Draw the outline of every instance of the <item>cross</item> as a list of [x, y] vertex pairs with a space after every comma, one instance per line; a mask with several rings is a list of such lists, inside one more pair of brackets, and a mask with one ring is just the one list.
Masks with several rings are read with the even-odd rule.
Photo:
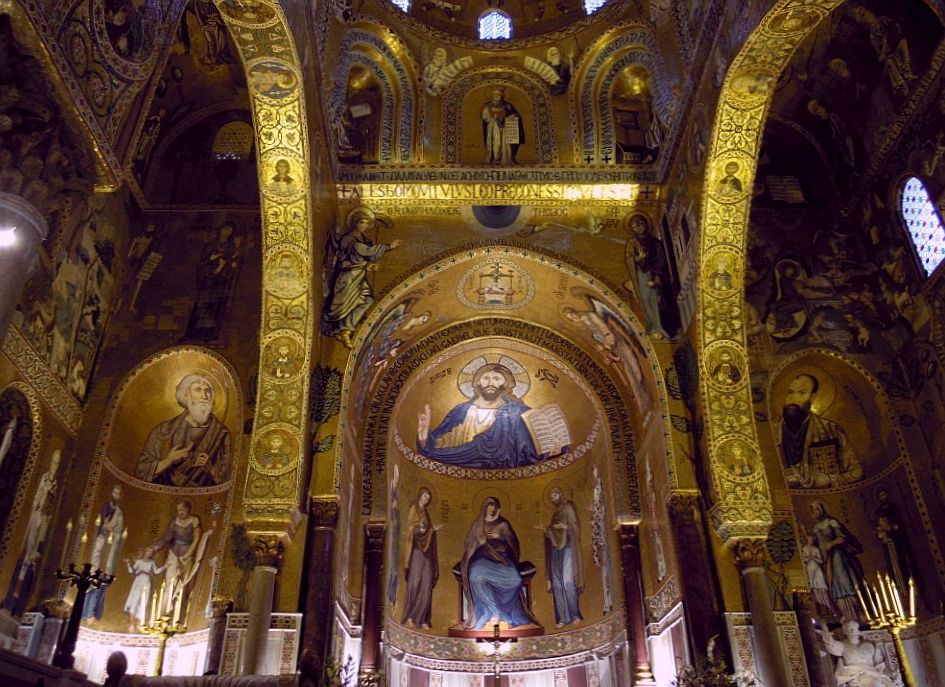
[[647, 185], [641, 186], [640, 196], [644, 199], [648, 199], [655, 198], [655, 193], [651, 186]]
[[609, 154], [605, 154], [602, 159], [605, 163], [609, 163], [611, 160], [612, 159], [610, 155]]
[[588, 154], [585, 158], [585, 162], [590, 165], [593, 159], [592, 155]]

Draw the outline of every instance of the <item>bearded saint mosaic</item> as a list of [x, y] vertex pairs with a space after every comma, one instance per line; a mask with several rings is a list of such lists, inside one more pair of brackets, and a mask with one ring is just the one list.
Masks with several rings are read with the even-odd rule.
[[175, 390], [175, 398], [183, 411], [176, 416], [158, 423], [150, 433], [135, 467], [135, 477], [152, 483], [177, 487], [196, 487], [215, 486], [229, 480], [232, 453], [229, 430], [213, 413], [214, 396], [217, 392], [210, 378], [195, 372], [182, 377]]

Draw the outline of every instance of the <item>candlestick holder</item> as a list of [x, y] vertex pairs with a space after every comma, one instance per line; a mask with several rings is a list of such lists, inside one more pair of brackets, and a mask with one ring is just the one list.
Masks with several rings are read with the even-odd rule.
[[917, 620], [915, 613], [915, 599], [916, 587], [913, 579], [909, 578], [909, 604], [906, 610], [902, 597], [896, 584], [888, 575], [882, 576], [877, 574], [879, 589], [867, 583], [863, 583], [868, 605], [861, 596], [860, 602], [866, 616], [867, 623], [871, 629], [886, 629], [893, 635], [895, 649], [900, 668], [906, 687], [919, 687], [910, 666], [900, 634], [902, 630], [915, 625]]
[[180, 621], [173, 621], [170, 615], [161, 615], [152, 619], [151, 624], [140, 627], [141, 633], [158, 636], [158, 651], [153, 676], [161, 676], [162, 674], [167, 642], [171, 637], [186, 632], [186, 626]]
[[74, 563], [70, 563], [66, 572], [59, 568], [56, 572], [57, 579], [76, 587], [77, 593], [74, 601], [65, 633], [57, 649], [53, 662], [54, 666], [65, 669], [72, 669], [74, 665], [74, 653], [77, 641], [79, 626], [82, 618], [87, 591], [91, 588], [97, 589], [112, 584], [114, 576], [97, 569], [93, 572], [91, 563], [85, 563], [80, 571], [77, 571]]
[[516, 643], [518, 641], [516, 637], [507, 637], [502, 635], [500, 625], [497, 623], [493, 625], [493, 633], [492, 637], [481, 637], [476, 639], [477, 643], [491, 644], [492, 648], [493, 668], [493, 675], [495, 679], [496, 687], [498, 687], [501, 676], [501, 650], [504, 645]]

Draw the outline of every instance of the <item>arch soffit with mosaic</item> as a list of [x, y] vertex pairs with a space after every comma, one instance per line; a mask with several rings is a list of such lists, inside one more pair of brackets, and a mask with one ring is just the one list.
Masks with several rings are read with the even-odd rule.
[[[381, 140], [382, 160], [387, 163], [405, 163], [411, 161], [414, 147], [414, 122], [422, 118], [423, 99], [418, 99], [414, 85], [417, 81], [417, 66], [409, 50], [398, 36], [386, 26], [364, 21], [359, 21], [348, 26], [343, 35], [339, 52], [342, 57], [336, 68], [334, 82], [328, 97], [331, 107], [326, 108], [324, 115], [329, 118], [339, 116], [344, 106], [349, 73], [352, 66], [357, 63], [370, 70], [385, 87], [385, 98], [392, 98], [384, 104], [390, 108], [390, 115], [385, 114], [385, 120], [396, 134], [396, 146], [392, 141]], [[387, 159], [383, 158], [385, 146], [388, 150]]]
[[[536, 143], [537, 164], [557, 163], [559, 159], [559, 153], [552, 114], [551, 96], [546, 83], [524, 69], [510, 66], [486, 66], [466, 70], [451, 83], [442, 100], [443, 104], [441, 139], [441, 161], [445, 163], [459, 163], [462, 144], [461, 120], [466, 97], [472, 90], [486, 85], [511, 86], [525, 93], [533, 107], [533, 122], [530, 132]], [[477, 111], [485, 103], [476, 103]], [[529, 133], [525, 133], [527, 142]]]
[[[247, 78], [256, 140], [262, 224], [263, 293], [258, 380], [259, 396], [268, 402], [256, 404], [250, 453], [271, 430], [290, 435], [299, 447], [305, 446], [310, 361], [314, 335], [314, 304], [310, 288], [313, 265], [311, 230], [310, 150], [307, 137], [305, 105], [299, 56], [285, 14], [277, 2], [270, 5], [276, 17], [258, 26], [239, 22], [229, 16], [222, 0], [214, 0], [239, 52]], [[304, 464], [301, 447], [291, 469], [275, 478], [257, 471], [251, 454], [243, 499], [243, 512], [251, 531], [283, 534], [301, 498]], [[301, 363], [298, 374], [279, 379], [266, 363], [271, 357], [269, 349], [283, 336], [299, 341]], [[288, 160], [297, 181], [297, 191], [278, 193], [267, 191], [267, 172], [277, 160]], [[264, 91], [252, 71], [260, 65], [281, 72], [284, 85], [278, 92]], [[292, 407], [291, 422], [285, 413], [268, 416], [262, 412], [267, 405], [285, 410]], [[300, 316], [292, 318], [275, 316], [290, 310]]]
[[586, 161], [589, 155], [593, 163], [599, 163], [600, 151], [597, 147], [599, 125], [607, 109], [602, 106], [603, 99], [609, 98], [610, 88], [621, 70], [635, 63], [645, 67], [650, 77], [650, 86], [655, 109], [664, 125], [669, 126], [672, 120], [673, 102], [669, 76], [655, 36], [649, 26], [635, 22], [631, 22], [607, 32], [586, 49], [576, 69], [575, 84], [569, 92], [569, 109], [573, 118], [572, 127], [579, 135], [574, 142], [575, 160]]
[[[748, 351], [743, 319], [744, 270], [751, 191], [767, 113], [777, 79], [803, 40], [843, 0], [780, 0], [772, 6], [738, 52], [726, 75], [717, 107], [703, 189], [703, 228], [701, 240], [698, 332], [701, 379], [710, 379], [708, 359], [724, 351], [747, 372]], [[772, 505], [768, 483], [763, 469], [755, 471], [749, 479], [735, 479], [722, 468], [724, 456], [736, 446], [747, 455], [758, 455], [760, 451], [752, 411], [752, 402], [747, 373], [723, 384], [704, 384], [701, 391], [706, 414], [706, 436], [714, 501], [712, 519], [723, 541], [735, 545], [739, 539], [764, 538], [772, 520]], [[704, 276], [726, 262], [719, 258], [734, 259], [732, 286], [721, 292], [710, 288]]]
[[[338, 436], [343, 437], [334, 447], [333, 493], [340, 493], [345, 458], [349, 451], [359, 455], [363, 441], [359, 432], [361, 419], [348, 416], [354, 409], [352, 395], [358, 387], [356, 374], [363, 369], [366, 351], [372, 346], [388, 314], [433, 275], [440, 275], [448, 268], [455, 267], [462, 271], [469, 268], [462, 265], [477, 263], [485, 258], [507, 256], [523, 260], [558, 277], [566, 275], [575, 279], [583, 289], [592, 294], [621, 316], [645, 354], [644, 373], [656, 392], [655, 403], [659, 405], [659, 417], [665, 438], [671, 436], [668, 398], [663, 375], [654, 347], [646, 336], [637, 316], [625, 301], [600, 279], [556, 258], [525, 249], [479, 247], [454, 251], [421, 268], [389, 288], [358, 329], [343, 377]], [[667, 439], [664, 444], [665, 464], [670, 488], [677, 490], [686, 479], [688, 468], [678, 462], [672, 442]], [[606, 370], [606, 362], [600, 358], [600, 352], [588, 344], [586, 348], [575, 344], [575, 353], [579, 352], [600, 369]], [[617, 384], [625, 404], [633, 390]], [[500, 313], [483, 313], [479, 319], [495, 319]], [[548, 324], [524, 322], [526, 326], [544, 329]], [[539, 277], [538, 282], [555, 283], [555, 279], [543, 279]], [[454, 322], [441, 326], [438, 331], [448, 329]], [[373, 387], [366, 397], [374, 397]]]
[[107, 141], [106, 133], [93, 115], [75, 76], [71, 72], [62, 50], [56, 41], [51, 27], [38, 6], [32, 11], [18, 2], [0, 3], [0, 14], [10, 17], [17, 40], [43, 65], [52, 85], [52, 98], [60, 107], [68, 126], [94, 161], [94, 186], [96, 191], [114, 191], [119, 187], [123, 177], [121, 164], [115, 151]]

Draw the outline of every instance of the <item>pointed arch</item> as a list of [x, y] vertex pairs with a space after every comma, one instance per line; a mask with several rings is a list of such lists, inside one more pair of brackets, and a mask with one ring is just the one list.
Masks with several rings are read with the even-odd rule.
[[[252, 532], [283, 532], [298, 508], [305, 471], [302, 456], [306, 441], [309, 368], [316, 325], [312, 322], [315, 307], [310, 287], [313, 268], [313, 248], [311, 233], [311, 190], [309, 174], [311, 163], [299, 56], [284, 12], [277, 3], [269, 7], [276, 17], [258, 25], [239, 21], [223, 9], [223, 0], [215, 0], [238, 50], [247, 76], [256, 138], [262, 225], [263, 284], [258, 387], [264, 391], [256, 405], [242, 508]], [[257, 469], [256, 448], [277, 432], [289, 436], [298, 450], [279, 474], [267, 474]], [[287, 339], [297, 342], [301, 363], [295, 375], [278, 378], [268, 362], [274, 358], [277, 345]], [[288, 189], [274, 188], [270, 183], [277, 162], [288, 164], [296, 184]]]
[[[700, 250], [700, 273], [705, 276], [721, 269], [730, 271], [732, 280], [701, 280], [697, 317], [700, 376], [706, 383], [702, 385], [710, 479], [715, 501], [714, 521], [723, 541], [764, 538], [772, 521], [772, 503], [767, 479], [762, 468], [739, 478], [723, 470], [726, 458], [736, 452], [756, 456], [760, 453], [748, 379], [748, 349], [742, 314], [748, 222], [751, 194], [765, 122], [778, 78], [803, 40], [843, 0], [778, 0], [763, 18], [734, 59], [724, 81], [717, 108], [706, 169], [702, 198], [703, 227]], [[712, 365], [724, 355], [747, 373], [718, 380], [711, 377]]]
[[585, 51], [586, 57], [578, 67], [575, 86], [570, 92], [570, 110], [576, 119], [572, 126], [579, 134], [574, 141], [575, 160], [588, 164], [608, 163], [615, 164], [615, 139], [613, 115], [608, 105], [610, 92], [616, 79], [625, 68], [635, 65], [645, 68], [651, 78], [654, 113], [665, 127], [672, 122], [674, 106], [669, 77], [654, 35], [647, 25], [632, 23], [613, 29], [599, 39]]
[[329, 96], [329, 105], [325, 113], [331, 123], [340, 117], [345, 107], [346, 89], [351, 68], [358, 65], [368, 70], [381, 84], [383, 95], [379, 160], [381, 164], [407, 163], [414, 159], [414, 122], [423, 116], [419, 109], [421, 105], [416, 96], [417, 71], [414, 63], [402, 41], [386, 27], [365, 22], [354, 25], [346, 30], [339, 50], [340, 58], [334, 74], [334, 84]]

